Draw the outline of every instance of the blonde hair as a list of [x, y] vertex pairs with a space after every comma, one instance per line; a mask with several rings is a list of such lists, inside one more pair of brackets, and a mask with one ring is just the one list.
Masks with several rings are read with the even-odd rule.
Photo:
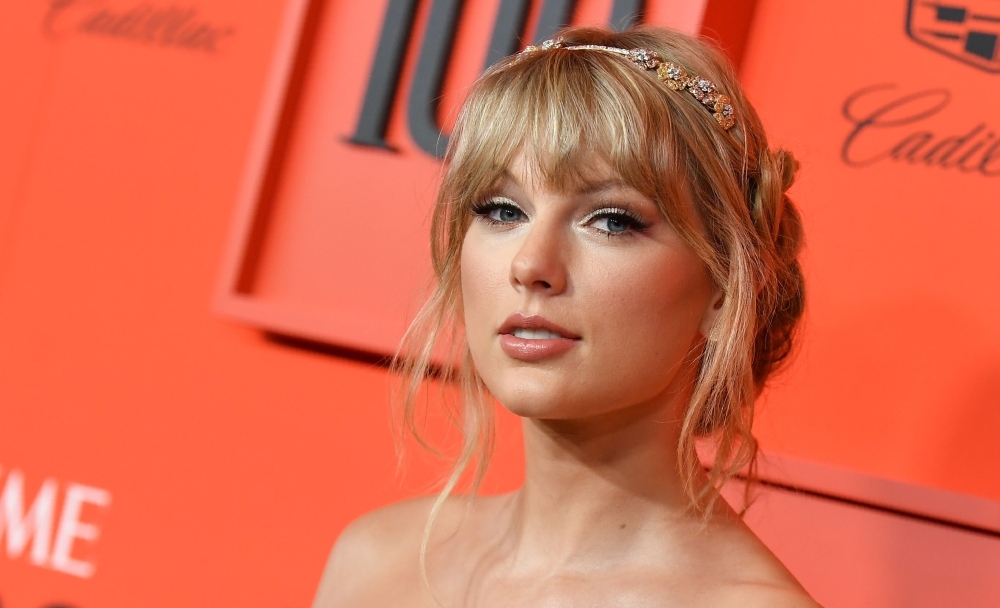
[[[467, 470], [472, 470], [473, 495], [487, 467], [493, 446], [493, 401], [477, 372], [463, 336], [460, 267], [461, 249], [474, 204], [488, 195], [517, 153], [530, 147], [535, 166], [556, 188], [580, 181], [587, 156], [599, 154], [625, 181], [657, 203], [667, 219], [706, 265], [725, 298], [702, 354], [697, 380], [684, 418], [678, 452], [682, 478], [693, 506], [707, 510], [718, 494], [712, 491], [746, 468], [752, 478], [758, 446], [751, 429], [756, 401], [768, 378], [788, 356], [804, 303], [803, 279], [797, 259], [801, 238], [800, 216], [786, 194], [798, 167], [790, 153], [770, 150], [760, 120], [745, 97], [731, 67], [716, 49], [693, 37], [667, 30], [642, 27], [619, 33], [589, 28], [570, 28], [560, 32], [566, 46], [590, 44], [630, 49], [644, 47], [710, 81], [732, 99], [737, 125], [726, 132], [692, 95], [673, 91], [629, 61], [609, 52], [554, 49], [508, 58], [490, 69], [474, 84], [456, 122], [445, 157], [445, 168], [432, 219], [431, 248], [436, 287], [406, 333], [392, 366], [402, 381], [399, 399], [404, 430], [423, 442], [416, 402], [429, 373], [458, 389], [458, 398], [446, 403], [465, 437], [452, 473], [431, 513], [431, 520]], [[716, 455], [706, 484], [697, 484], [696, 439], [713, 437]], [[432, 364], [435, 356], [446, 363], [440, 368]]]

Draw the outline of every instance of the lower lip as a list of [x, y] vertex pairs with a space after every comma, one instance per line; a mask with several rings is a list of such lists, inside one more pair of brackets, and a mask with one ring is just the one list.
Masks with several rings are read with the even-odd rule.
[[510, 334], [500, 334], [500, 341], [501, 348], [509, 356], [515, 359], [531, 362], [558, 356], [566, 352], [575, 346], [578, 340], [566, 338], [536, 339], [523, 339]]

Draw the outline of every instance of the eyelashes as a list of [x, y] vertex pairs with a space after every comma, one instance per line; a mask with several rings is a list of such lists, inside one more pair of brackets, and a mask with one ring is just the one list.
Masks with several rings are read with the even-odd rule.
[[[608, 237], [631, 236], [648, 228], [649, 224], [631, 210], [622, 207], [608, 206], [594, 210], [585, 216], [581, 224], [591, 227]], [[471, 209], [478, 219], [494, 227], [508, 228], [528, 218], [527, 214], [511, 199], [503, 196], [494, 196], [473, 205]]]
[[518, 221], [527, 218], [526, 214], [516, 204], [513, 200], [505, 197], [492, 197], [473, 206], [472, 211], [478, 218], [493, 226], [509, 226]]
[[619, 207], [605, 207], [594, 211], [587, 215], [583, 221], [584, 225], [591, 225], [610, 236], [628, 235], [645, 230], [649, 225], [636, 214], [630, 210]]

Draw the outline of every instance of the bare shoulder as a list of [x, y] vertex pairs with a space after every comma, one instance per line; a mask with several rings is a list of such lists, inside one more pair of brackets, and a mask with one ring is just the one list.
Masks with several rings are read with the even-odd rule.
[[387, 506], [361, 516], [345, 528], [335, 543], [329, 557], [313, 604], [314, 608], [332, 608], [366, 603], [363, 598], [382, 583], [404, 574], [403, 569], [409, 558], [418, 556], [423, 528], [434, 499], [427, 497], [404, 501]]
[[[419, 557], [425, 524], [436, 498], [432, 496], [407, 500], [378, 509], [360, 517], [345, 528], [334, 545], [326, 564], [312, 608], [335, 608], [366, 605], [390, 605], [393, 594], [404, 593], [420, 584]], [[435, 530], [448, 528], [448, 522], [454, 520], [462, 502], [459, 498], [448, 498], [439, 513]]]
[[742, 521], [730, 519], [727, 524], [722, 525], [716, 538], [718, 551], [713, 557], [720, 573], [724, 573], [716, 588], [719, 593], [712, 605], [746, 608], [820, 608], [791, 573]]
[[810, 597], [806, 591], [796, 584], [776, 584], [746, 583], [727, 587], [714, 605], [738, 608], [823, 608], [817, 602]]

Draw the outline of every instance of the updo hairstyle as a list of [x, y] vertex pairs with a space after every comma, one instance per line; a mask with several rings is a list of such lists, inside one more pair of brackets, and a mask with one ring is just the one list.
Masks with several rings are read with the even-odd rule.
[[[797, 257], [802, 239], [800, 216], [787, 194], [799, 165], [787, 151], [770, 149], [762, 125], [727, 60], [712, 46], [687, 34], [641, 26], [621, 33], [588, 28], [562, 30], [563, 46], [600, 45], [625, 49], [648, 48], [664, 59], [715, 83], [732, 101], [737, 125], [724, 131], [703, 104], [686, 92], [669, 90], [655, 75], [612, 53], [555, 48], [508, 57], [484, 73], [472, 87], [458, 117], [444, 159], [443, 181], [433, 210], [431, 248], [436, 287], [405, 336], [392, 366], [402, 379], [399, 401], [403, 429], [423, 442], [416, 404], [423, 384], [430, 374], [459, 389], [446, 405], [465, 438], [438, 504], [452, 491], [465, 471], [472, 469], [473, 492], [484, 474], [494, 445], [493, 401], [476, 370], [463, 334], [460, 264], [462, 244], [473, 215], [473, 205], [488, 196], [519, 151], [531, 149], [530, 161], [555, 188], [583, 183], [586, 157], [596, 153], [628, 183], [657, 204], [666, 218], [705, 264], [725, 296], [716, 323], [700, 352], [699, 372], [683, 422], [678, 456], [687, 492], [695, 508], [707, 509], [723, 484], [741, 471], [752, 478], [758, 445], [752, 433], [755, 399], [791, 351], [796, 327], [804, 308], [804, 283]], [[716, 454], [706, 484], [697, 483], [697, 439], [709, 438]]]

